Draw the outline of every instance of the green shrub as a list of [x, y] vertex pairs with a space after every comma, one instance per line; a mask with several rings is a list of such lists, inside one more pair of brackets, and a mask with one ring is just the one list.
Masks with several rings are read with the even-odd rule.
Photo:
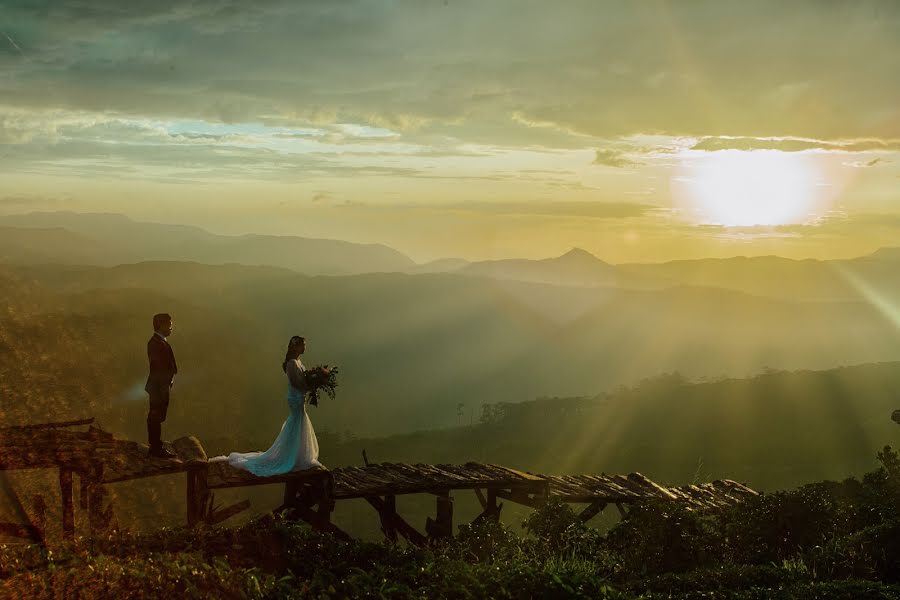
[[621, 561], [622, 577], [636, 577], [669, 572], [679, 572], [711, 565], [721, 556], [721, 540], [711, 520], [686, 509], [683, 505], [661, 501], [633, 507], [627, 518], [612, 529], [607, 537], [609, 547]]

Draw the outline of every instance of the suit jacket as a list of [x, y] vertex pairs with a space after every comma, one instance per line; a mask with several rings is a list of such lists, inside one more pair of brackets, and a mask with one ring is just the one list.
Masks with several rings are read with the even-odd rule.
[[149, 362], [149, 374], [144, 390], [151, 394], [163, 392], [167, 392], [177, 372], [177, 366], [172, 348], [167, 342], [155, 333], [147, 343], [147, 351]]

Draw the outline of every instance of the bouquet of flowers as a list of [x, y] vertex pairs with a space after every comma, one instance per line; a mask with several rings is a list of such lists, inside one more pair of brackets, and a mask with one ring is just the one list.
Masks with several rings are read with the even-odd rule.
[[333, 400], [335, 396], [335, 390], [337, 386], [337, 367], [332, 367], [328, 365], [320, 365], [304, 371], [304, 380], [306, 387], [306, 393], [309, 405], [318, 406], [319, 394], [322, 389]]

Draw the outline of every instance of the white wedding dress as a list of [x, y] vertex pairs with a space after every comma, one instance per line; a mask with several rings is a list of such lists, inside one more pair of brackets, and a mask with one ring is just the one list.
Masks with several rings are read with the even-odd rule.
[[[255, 475], [262, 477], [284, 474], [289, 472], [324, 467], [318, 460], [319, 449], [314, 429], [305, 409], [304, 393], [292, 385], [288, 376], [287, 401], [290, 413], [283, 424], [280, 432], [269, 449], [264, 452], [252, 452], [242, 453], [234, 452], [227, 456], [219, 456], [212, 458], [210, 462], [226, 461], [233, 467], [249, 471]], [[294, 367], [302, 373], [305, 369], [298, 357], [288, 368]]]

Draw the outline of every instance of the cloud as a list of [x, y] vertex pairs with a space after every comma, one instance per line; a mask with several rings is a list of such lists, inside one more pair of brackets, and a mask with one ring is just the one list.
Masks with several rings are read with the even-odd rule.
[[627, 157], [626, 153], [622, 151], [614, 149], [597, 149], [595, 152], [595, 157], [593, 164], [619, 168], [635, 166], [642, 164]]
[[419, 205], [406, 205], [402, 208], [448, 211], [459, 211], [479, 213], [483, 215], [502, 216], [518, 215], [550, 217], [579, 217], [599, 219], [628, 219], [649, 216], [660, 208], [649, 204], [623, 202], [553, 201], [536, 201], [524, 202], [471, 202], [423, 204]]
[[[776, 150], [786, 152], [797, 152], [813, 150], [848, 152], [871, 152], [876, 151], [889, 152], [900, 151], [900, 139], [864, 139], [831, 141], [799, 138], [784, 138], [770, 137], [766, 138], [721, 136], [723, 137], [705, 137], [697, 141], [690, 149], [705, 151], [732, 150]], [[874, 159], [876, 163], [880, 159]]]
[[22, 52], [5, 43], [0, 58], [4, 76], [3, 102], [22, 108], [64, 109], [165, 120], [194, 119], [228, 122], [277, 122], [291, 126], [351, 123], [388, 128], [414, 140], [451, 137], [464, 143], [587, 148], [598, 145], [591, 138], [605, 139], [644, 133], [697, 137], [749, 135], [823, 140], [900, 138], [900, 79], [885, 75], [896, 71], [894, 59], [900, 52], [900, 6], [892, 0], [823, 4], [812, 0], [782, 1], [664, 3], [652, 11], [638, 3], [574, 0], [565, 10], [537, 0], [427, 2], [400, 0], [396, 2], [263, 0], [251, 3], [234, 0], [159, 1], [61, 0], [50, 3], [11, 0], [0, 7], [0, 23]]

